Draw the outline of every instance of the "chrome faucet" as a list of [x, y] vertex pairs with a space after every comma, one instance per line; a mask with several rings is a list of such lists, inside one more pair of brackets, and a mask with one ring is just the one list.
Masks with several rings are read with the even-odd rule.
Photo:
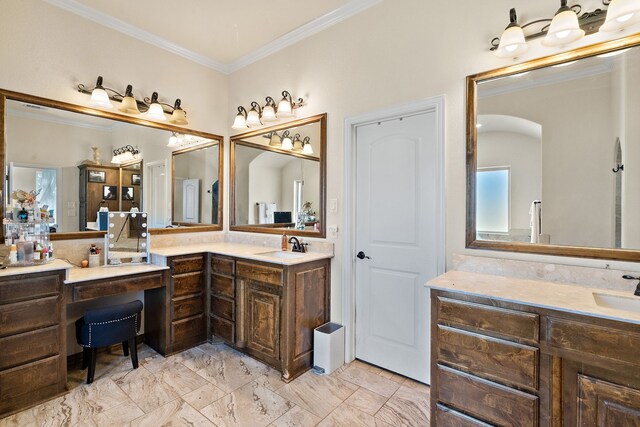
[[634, 292], [635, 297], [636, 296], [640, 296], [640, 277], [635, 277], [628, 275], [623, 275], [622, 278], [628, 280], [639, 280], [639, 281]]
[[296, 252], [305, 253], [306, 251], [305, 245], [306, 247], [308, 243], [301, 243], [296, 237], [292, 236], [288, 241], [289, 243], [293, 243], [292, 250], [292, 252]]

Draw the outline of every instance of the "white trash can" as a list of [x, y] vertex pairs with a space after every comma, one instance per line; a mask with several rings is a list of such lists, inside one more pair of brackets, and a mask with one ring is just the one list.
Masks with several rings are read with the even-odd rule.
[[314, 330], [314, 372], [328, 375], [344, 364], [344, 344], [345, 340], [344, 331], [344, 326], [336, 323], [327, 323]]

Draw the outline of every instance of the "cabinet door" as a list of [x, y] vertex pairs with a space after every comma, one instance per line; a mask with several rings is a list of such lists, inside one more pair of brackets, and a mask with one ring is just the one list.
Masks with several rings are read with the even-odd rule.
[[601, 426], [632, 427], [640, 425], [640, 390], [615, 384], [602, 380], [584, 375], [578, 375], [578, 391], [577, 426]]
[[268, 359], [278, 360], [280, 355], [280, 339], [279, 335], [280, 327], [280, 296], [274, 291], [270, 292], [270, 287], [250, 281], [246, 281], [246, 311], [245, 315], [246, 343], [247, 348], [264, 356]]

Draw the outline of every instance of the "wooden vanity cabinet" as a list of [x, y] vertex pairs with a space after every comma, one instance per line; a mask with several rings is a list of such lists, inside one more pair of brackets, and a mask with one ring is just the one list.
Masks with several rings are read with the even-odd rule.
[[207, 290], [204, 271], [205, 267], [205, 256], [201, 254], [171, 257], [167, 260], [167, 264], [170, 268], [169, 298], [170, 302], [168, 315], [169, 319], [169, 342], [166, 354], [173, 354], [188, 349], [206, 341], [207, 337], [206, 300]]
[[210, 325], [211, 336], [221, 338], [239, 350], [281, 371], [283, 380], [288, 382], [309, 369], [313, 361], [313, 329], [329, 321], [330, 307], [330, 260], [326, 259], [288, 266], [243, 259], [233, 259], [214, 255], [211, 259], [211, 296]]
[[432, 290], [432, 366], [431, 415], [437, 426], [634, 426], [640, 424], [640, 325], [615, 321], [444, 291]]
[[66, 382], [66, 312], [63, 295], [64, 270], [9, 276], [0, 278], [0, 417], [51, 398], [65, 392]]

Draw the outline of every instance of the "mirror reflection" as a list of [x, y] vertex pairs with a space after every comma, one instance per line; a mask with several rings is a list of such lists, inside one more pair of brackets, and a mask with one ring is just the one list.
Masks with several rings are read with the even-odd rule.
[[640, 248], [640, 223], [637, 219], [640, 202], [640, 131], [637, 118], [640, 111], [640, 47], [624, 50], [481, 82], [477, 86], [477, 106], [476, 239], [485, 240], [602, 248]]
[[196, 143], [206, 145], [178, 151], [173, 153], [173, 224], [183, 225], [207, 223], [212, 224], [218, 224], [218, 213], [220, 209], [219, 157], [219, 148], [218, 144], [210, 140], [198, 139]]
[[320, 116], [312, 120], [302, 123], [283, 126], [233, 138], [232, 143], [234, 169], [233, 184], [234, 198], [234, 213], [232, 217], [232, 229], [260, 232], [280, 233], [284, 230], [293, 230], [297, 233], [316, 235], [323, 234], [324, 181], [323, 164], [323, 136], [324, 116]]
[[[33, 208], [47, 208], [51, 232], [61, 233], [102, 230], [98, 213], [102, 211], [113, 211], [147, 212], [149, 228], [163, 228], [172, 225], [171, 198], [171, 162], [173, 152], [193, 147], [203, 141], [209, 145], [218, 144], [219, 140], [213, 134], [208, 138], [185, 135], [132, 123], [84, 114], [29, 102], [7, 99], [4, 125], [6, 138], [5, 161], [6, 172], [5, 189], [5, 217], [11, 217], [16, 210], [18, 201], [10, 196], [18, 190], [37, 195]], [[196, 219], [199, 224], [219, 224], [219, 210], [210, 203], [203, 203], [201, 213]], [[218, 159], [219, 149], [212, 149], [206, 160], [207, 165], [213, 164], [207, 173], [217, 181], [220, 170]], [[198, 156], [206, 153], [198, 152], [192, 161], [199, 162]], [[47, 105], [54, 103], [44, 100]]]

